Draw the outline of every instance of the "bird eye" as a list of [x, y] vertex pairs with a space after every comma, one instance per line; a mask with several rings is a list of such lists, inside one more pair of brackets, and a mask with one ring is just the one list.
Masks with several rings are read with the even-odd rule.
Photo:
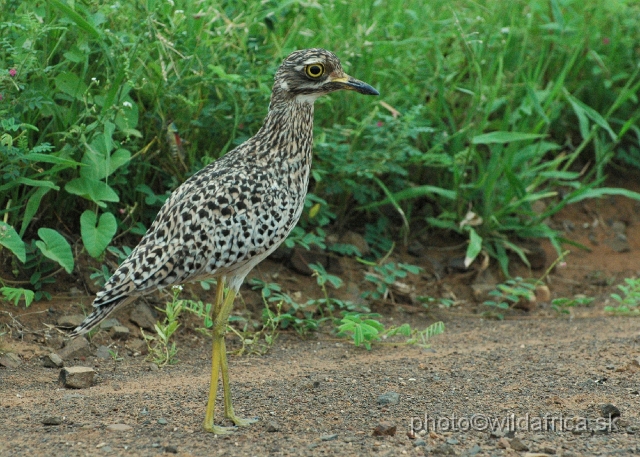
[[305, 68], [306, 75], [311, 78], [318, 78], [324, 74], [324, 66], [321, 64], [310, 64], [312, 65], [307, 65]]

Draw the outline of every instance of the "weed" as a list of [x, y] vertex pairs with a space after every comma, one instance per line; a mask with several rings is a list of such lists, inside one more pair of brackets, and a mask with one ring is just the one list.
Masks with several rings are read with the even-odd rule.
[[617, 306], [606, 306], [604, 311], [626, 315], [640, 315], [640, 279], [636, 278], [627, 278], [624, 280], [625, 284], [620, 284], [616, 287], [621, 291], [621, 294], [615, 293], [611, 293], [611, 298], [617, 302], [618, 302]]
[[[535, 299], [535, 289], [537, 281], [532, 281], [519, 277], [507, 280], [503, 283], [497, 285], [495, 290], [490, 291], [489, 295], [496, 297], [496, 300], [486, 300], [483, 304], [494, 308], [498, 310], [506, 310], [521, 301], [531, 301]], [[505, 317], [500, 311], [484, 312], [483, 314], [485, 317], [494, 318], [501, 320]]]
[[416, 266], [399, 262], [387, 262], [382, 264], [373, 266], [373, 271], [365, 274], [365, 280], [372, 282], [375, 286], [375, 290], [371, 291], [366, 291], [361, 294], [364, 299], [385, 300], [393, 294], [390, 288], [393, 285], [400, 279], [405, 278], [409, 273], [414, 275], [420, 273], [421, 268]]
[[178, 318], [184, 308], [182, 300], [178, 299], [183, 286], [175, 286], [171, 288], [173, 293], [172, 300], [167, 302], [164, 309], [158, 308], [165, 316], [162, 322], [156, 322], [154, 326], [157, 335], [146, 334], [141, 330], [149, 351], [149, 358], [159, 367], [163, 367], [169, 364], [173, 364], [177, 363], [176, 355], [178, 351], [176, 344], [172, 339], [175, 332], [179, 326]]
[[596, 299], [592, 297], [578, 296], [573, 298], [556, 298], [551, 301], [551, 308], [559, 314], [570, 314], [569, 308], [583, 306], [588, 306]]

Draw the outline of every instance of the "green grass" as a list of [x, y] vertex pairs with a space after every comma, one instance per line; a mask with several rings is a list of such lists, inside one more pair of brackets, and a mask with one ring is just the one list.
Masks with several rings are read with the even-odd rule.
[[[640, 4], [624, 0], [475, 2], [434, 0], [430, 1], [222, 2], [152, 1], [140, 2], [52, 1], [42, 2], [7, 0], [0, 29], [0, 244], [12, 258], [13, 277], [35, 288], [57, 268], [75, 269], [68, 247], [74, 244], [102, 262], [112, 244], [135, 244], [170, 191], [191, 174], [245, 140], [258, 129], [266, 112], [274, 70], [289, 51], [319, 45], [339, 55], [347, 72], [375, 86], [382, 95], [377, 99], [338, 93], [318, 100], [316, 112], [316, 154], [311, 191], [316, 199], [309, 204], [296, 239], [321, 245], [327, 226], [350, 226], [390, 243], [433, 229], [452, 230], [469, 239], [468, 263], [484, 250], [499, 261], [506, 273], [512, 251], [526, 261], [526, 252], [517, 245], [521, 238], [549, 238], [558, 249], [564, 240], [544, 222], [568, 203], [612, 193], [638, 198], [638, 194], [599, 187], [609, 167], [617, 161], [640, 165], [638, 90], [640, 83], [636, 36], [640, 36]], [[184, 143], [183, 154], [173, 146], [172, 122]], [[392, 206], [400, 220], [390, 219], [382, 204]], [[532, 210], [535, 201], [542, 201], [546, 209], [541, 213]], [[309, 214], [321, 207], [322, 222]]]

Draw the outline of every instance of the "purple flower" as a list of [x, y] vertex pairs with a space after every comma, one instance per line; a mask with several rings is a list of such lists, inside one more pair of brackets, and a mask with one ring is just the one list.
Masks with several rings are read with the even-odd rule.
[[11, 68], [9, 71], [9, 73], [11, 77], [15, 77], [17, 73], [17, 70], [15, 68]]
[[610, 38], [606, 37], [603, 37], [602, 41], [604, 45], [609, 45], [610, 43]]
[[381, 127], [385, 124], [381, 121], [378, 121], [376, 125], [378, 126], [376, 127]]

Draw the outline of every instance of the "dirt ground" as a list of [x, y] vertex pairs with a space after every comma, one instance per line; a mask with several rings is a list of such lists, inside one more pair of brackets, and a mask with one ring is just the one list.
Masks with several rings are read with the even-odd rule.
[[[523, 309], [507, 310], [503, 321], [483, 318], [482, 298], [474, 293], [474, 288], [502, 280], [497, 270], [464, 272], [453, 267], [462, 250], [447, 250], [447, 242], [422, 240], [425, 250], [416, 257], [399, 248], [394, 258], [424, 267], [425, 273], [407, 280], [415, 296], [446, 297], [454, 303], [448, 308], [423, 304], [410, 298], [394, 297], [395, 303], [376, 306], [387, 326], [406, 322], [419, 329], [441, 319], [447, 327], [444, 334], [433, 339], [430, 350], [399, 344], [400, 340], [374, 345], [370, 352], [324, 330], [302, 339], [292, 332], [282, 332], [269, 352], [261, 356], [229, 356], [235, 412], [260, 421], [229, 436], [217, 437], [201, 431], [210, 377], [210, 339], [194, 330], [196, 320], [185, 322], [177, 336], [179, 364], [158, 369], [130, 348], [141, 332], [129, 319], [130, 308], [114, 314], [133, 334], [127, 342], [115, 341], [104, 331], [92, 338], [92, 355], [65, 362], [65, 366], [87, 366], [97, 371], [91, 388], [66, 389], [58, 381], [60, 369], [43, 367], [42, 357], [60, 348], [54, 324], [61, 315], [83, 312], [79, 304], [90, 305], [91, 296], [70, 296], [71, 283], [55, 289], [53, 301], [36, 303], [27, 309], [0, 302], [0, 352], [17, 354], [20, 365], [14, 368], [0, 367], [0, 456], [177, 455], [281, 456], [426, 455], [625, 455], [640, 454], [640, 322], [637, 318], [613, 316], [604, 311], [617, 284], [640, 273], [640, 206], [621, 197], [574, 205], [552, 220], [553, 227], [566, 231], [566, 236], [587, 246], [590, 252], [570, 247], [571, 252], [545, 279], [552, 298], [582, 296], [596, 298], [590, 305], [570, 308], [568, 314], [557, 313], [544, 298]], [[282, 284], [290, 293], [304, 297], [319, 293], [314, 279], [295, 274], [282, 264], [267, 260], [251, 276]], [[353, 295], [366, 287], [362, 267], [341, 261], [341, 275], [348, 285], [343, 289]], [[95, 357], [97, 345], [109, 345], [122, 360]], [[531, 273], [538, 278], [555, 259], [554, 250], [544, 244], [545, 267]], [[242, 293], [249, 312], [256, 306], [256, 295], [248, 289]], [[238, 348], [238, 338], [229, 334], [228, 348]], [[115, 424], [127, 425], [123, 431], [111, 430]], [[222, 404], [219, 396], [216, 416], [221, 417]]]

